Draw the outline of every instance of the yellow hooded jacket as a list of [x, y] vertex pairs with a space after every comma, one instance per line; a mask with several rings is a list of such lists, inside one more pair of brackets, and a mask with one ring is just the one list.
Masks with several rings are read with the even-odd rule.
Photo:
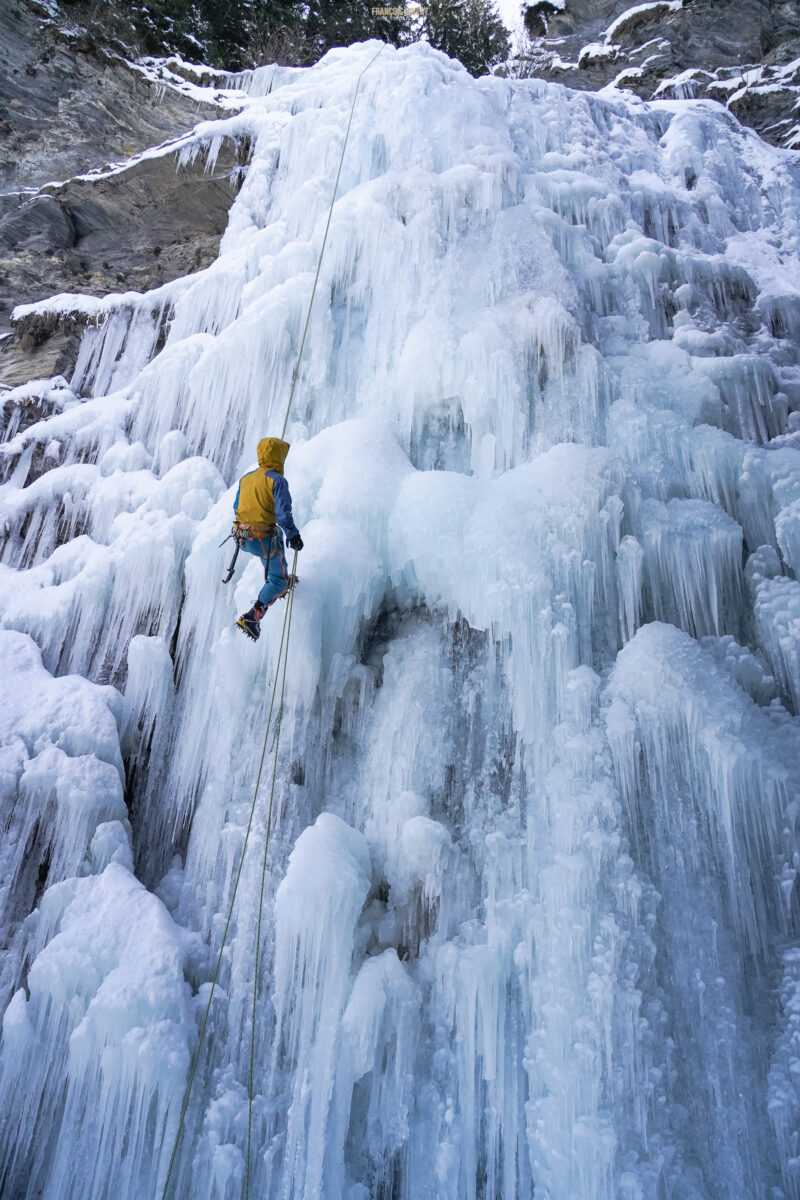
[[242, 524], [257, 528], [267, 528], [279, 523], [290, 538], [297, 532], [291, 513], [291, 499], [288, 486], [282, 477], [284, 464], [290, 447], [288, 443], [278, 438], [265, 438], [259, 441], [257, 448], [258, 468], [242, 477], [234, 504], [236, 520]]

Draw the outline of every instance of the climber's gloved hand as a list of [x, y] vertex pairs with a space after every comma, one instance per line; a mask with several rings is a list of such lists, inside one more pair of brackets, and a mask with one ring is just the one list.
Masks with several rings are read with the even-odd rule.
[[299, 533], [296, 534], [288, 540], [288, 546], [295, 551], [299, 551], [303, 549], [304, 543]]

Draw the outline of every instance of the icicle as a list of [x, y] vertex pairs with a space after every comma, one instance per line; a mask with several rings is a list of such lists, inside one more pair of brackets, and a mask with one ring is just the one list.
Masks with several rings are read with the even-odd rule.
[[756, 634], [787, 703], [795, 713], [800, 713], [800, 582], [781, 576], [769, 579], [754, 576], [754, 610]]
[[741, 576], [742, 531], [739, 525], [714, 505], [704, 501], [671, 500], [666, 504], [650, 499], [640, 507], [644, 571], [656, 619], [674, 622], [687, 631], [698, 636], [737, 631]]
[[[629, 1200], [755, 1196], [796, 1187], [794, 1041], [797, 742], [797, 693], [798, 435], [796, 235], [800, 198], [790, 164], [707, 103], [642, 102], [528, 81], [477, 79], [427, 44], [385, 49], [362, 79], [322, 262], [319, 257], [357, 76], [381, 46], [337, 47], [311, 69], [267, 67], [216, 81], [237, 111], [187, 137], [185, 154], [215, 153], [224, 138], [248, 139], [253, 152], [214, 265], [146, 295], [53, 298], [20, 315], [34, 324], [77, 312], [87, 323], [73, 384], [42, 379], [4, 396], [0, 646], [28, 648], [0, 756], [12, 922], [3, 985], [9, 995], [2, 1052], [6, 1187], [22, 1197], [159, 1194], [194, 1036], [184, 969], [203, 1008], [244, 842], [285, 608], [273, 606], [256, 647], [232, 630], [264, 579], [257, 559], [243, 554], [229, 589], [219, 584], [237, 477], [254, 466], [257, 439], [281, 431], [316, 270], [320, 279], [288, 423], [287, 476], [302, 536], [269, 852], [256, 1009], [251, 1191], [271, 1200], [365, 1200], [374, 1194], [454, 1200]], [[175, 1200], [239, 1200], [245, 1168], [253, 952], [266, 814], [264, 779], [174, 1180]], [[132, 847], [122, 797], [122, 751], [131, 795]], [[50, 670], [119, 682], [120, 694]]]
[[276, 1006], [279, 1038], [284, 1038], [295, 1081], [287, 1117], [285, 1157], [289, 1167], [285, 1193], [292, 1197], [321, 1196], [326, 1135], [335, 1073], [337, 1034], [349, 987], [355, 923], [370, 887], [370, 855], [363, 837], [332, 814], [324, 813], [300, 837], [290, 857], [288, 872], [276, 895]]
[[[57, 884], [46, 893], [39, 911], [43, 947], [28, 973], [27, 990], [17, 992], [4, 1016], [0, 1087], [4, 1111], [13, 1116], [4, 1129], [4, 1149], [9, 1171], [7, 1181], [22, 1197], [73, 1195], [80, 1200], [112, 1192], [123, 1195], [140, 1186], [154, 1194], [163, 1181], [189, 1063], [190, 1024], [179, 935], [162, 906], [119, 862], [111, 862], [101, 874]], [[51, 1111], [64, 1104], [56, 1139], [37, 1139], [37, 1113]], [[87, 1156], [79, 1175], [75, 1170], [74, 1145], [83, 1145]]]
[[346, 1195], [345, 1152], [346, 1139], [357, 1145], [363, 1186], [367, 1188], [374, 1172], [389, 1177], [393, 1158], [407, 1145], [413, 1100], [412, 1087], [414, 1059], [418, 1048], [419, 990], [412, 982], [393, 949], [363, 963], [342, 1016], [337, 1051], [336, 1077], [332, 1102], [331, 1131], [326, 1153], [326, 1167], [322, 1194], [330, 1200]]
[[[124, 712], [122, 697], [111, 688], [102, 688], [76, 677], [53, 678], [42, 666], [41, 654], [32, 639], [21, 633], [0, 631], [0, 670], [7, 689], [0, 721], [0, 752], [3, 764], [0, 798], [5, 841], [0, 908], [4, 922], [12, 926], [35, 904], [41, 887], [78, 874], [96, 828], [107, 821], [128, 821], [123, 796], [123, 776], [118, 735]], [[6, 955], [2, 975], [3, 987], [15, 984], [20, 963], [16, 951]]]
[[617, 558], [617, 567], [619, 582], [620, 610], [619, 617], [623, 640], [628, 642], [635, 633], [640, 621], [643, 550], [640, 544], [634, 537], [626, 536], [620, 543]]

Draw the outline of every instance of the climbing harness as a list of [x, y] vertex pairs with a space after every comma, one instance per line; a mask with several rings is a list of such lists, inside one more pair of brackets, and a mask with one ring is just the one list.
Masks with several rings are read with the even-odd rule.
[[[218, 981], [253, 823], [276, 701], [279, 696], [274, 733], [274, 749], [261, 872], [256, 937], [248, 1085], [248, 1127], [244, 1182], [244, 1200], [249, 1200], [251, 1170], [252, 1116], [254, 1087], [255, 1049], [255, 1025], [266, 870], [272, 823], [281, 728], [283, 716], [289, 644], [295, 589], [297, 581], [296, 570], [298, 551], [295, 550], [288, 586], [284, 594], [288, 601], [285, 609], [267, 722], [249, 816], [213, 976], [186, 1088], [160, 1200], [166, 1200], [207, 1029], [209, 1017]], [[285, 434], [298, 378], [315, 297], [357, 98], [362, 78], [383, 51], [385, 42], [358, 76], [355, 88], [305, 322], [293, 372], [290, 392], [280, 437]], [[226, 583], [232, 576], [237, 556], [243, 542], [236, 522], [231, 534], [236, 544]]]

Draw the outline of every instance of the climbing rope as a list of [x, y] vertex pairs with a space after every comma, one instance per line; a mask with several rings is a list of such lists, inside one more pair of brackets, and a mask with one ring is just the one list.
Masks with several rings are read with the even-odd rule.
[[[250, 1048], [248, 1076], [248, 1126], [244, 1184], [244, 1200], [249, 1200], [254, 1070], [255, 1066], [255, 1030], [266, 870], [272, 823], [281, 728], [284, 708], [285, 690], [298, 551], [294, 551], [290, 583], [282, 628], [268, 717], [248, 820], [210, 990], [188, 1079], [161, 1197], [166, 1200], [207, 1029], [208, 1022], [230, 928], [256, 808], [280, 678], [280, 692], [275, 728], [274, 750], [261, 873], [256, 936]], [[293, 371], [289, 396], [280, 437], [285, 435], [295, 392], [316, 292], [361, 80], [385, 48], [385, 42], [363, 69], [357, 78], [321, 247], [297, 357]]]
[[[162, 1194], [162, 1200], [166, 1199], [181, 1136], [204, 1041], [211, 1008], [215, 993], [232, 918], [252, 826], [265, 758], [279, 680], [283, 660], [283, 684], [281, 688], [280, 709], [276, 728], [279, 733], [282, 712], [288, 652], [288, 634], [290, 627], [295, 587], [290, 587], [285, 609], [269, 711], [257, 776], [241, 853], [235, 878], [219, 951], [191, 1069], [185, 1092]], [[271, 817], [275, 783], [275, 770], [273, 772], [269, 811]], [[297, 557], [295, 550], [292, 568], [292, 578], [295, 573]], [[277, 765], [278, 740], [276, 736], [275, 761]], [[265, 843], [265, 856], [268, 843], [268, 834]], [[262, 914], [259, 910], [259, 928]]]
[[[261, 871], [255, 951], [249, 1068], [248, 1073], [248, 1124], [245, 1175], [244, 1200], [249, 1200], [254, 1067], [255, 1059], [255, 1038], [258, 982], [260, 962], [261, 938], [266, 871], [272, 819], [278, 760], [278, 754], [283, 714], [289, 643], [294, 597], [294, 587], [289, 594], [285, 621], [286, 643], [282, 673], [280, 697], [276, 721], [272, 774]], [[265, 737], [259, 769], [260, 778], [267, 742]], [[298, 555], [296, 550], [292, 573], [293, 575]], [[280, 657], [277, 665], [280, 671]]]
[[385, 42], [360, 73], [357, 79], [334, 187], [315, 276], [296, 362], [292, 377], [290, 392], [280, 438], [284, 437], [290, 413], [309, 326], [312, 308], [316, 292], [336, 198], [358, 93], [363, 76], [381, 54], [386, 44]]

